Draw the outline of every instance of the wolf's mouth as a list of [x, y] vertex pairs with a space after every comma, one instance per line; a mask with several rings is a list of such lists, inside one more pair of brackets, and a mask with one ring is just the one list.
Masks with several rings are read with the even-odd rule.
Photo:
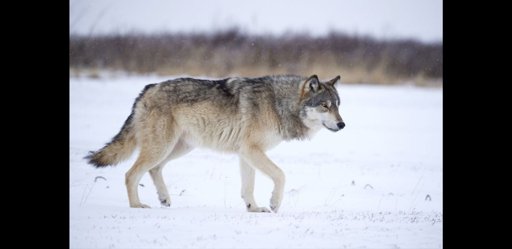
[[322, 123], [324, 127], [333, 132], [336, 132], [340, 130], [341, 129], [335, 129], [331, 128], [326, 125], [324, 124], [326, 123]]

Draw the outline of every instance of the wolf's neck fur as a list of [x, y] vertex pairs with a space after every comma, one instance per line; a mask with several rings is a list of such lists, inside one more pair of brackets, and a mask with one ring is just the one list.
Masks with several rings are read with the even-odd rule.
[[298, 114], [289, 113], [289, 114], [280, 117], [280, 133], [284, 140], [286, 141], [290, 140], [295, 139], [301, 140], [309, 137], [309, 128], [303, 123]]
[[283, 140], [288, 141], [293, 139], [297, 139], [301, 140], [309, 137], [310, 129], [305, 125], [300, 117], [300, 97], [298, 94], [300, 81], [294, 81], [287, 84], [281, 84], [276, 88], [274, 88], [276, 96], [276, 110], [278, 113], [280, 124], [279, 128], [279, 132], [283, 139]]

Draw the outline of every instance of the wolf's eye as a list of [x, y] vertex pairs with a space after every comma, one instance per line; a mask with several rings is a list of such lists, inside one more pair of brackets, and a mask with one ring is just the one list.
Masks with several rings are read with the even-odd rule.
[[328, 107], [327, 103], [323, 103], [322, 102], [321, 107], [328, 109]]

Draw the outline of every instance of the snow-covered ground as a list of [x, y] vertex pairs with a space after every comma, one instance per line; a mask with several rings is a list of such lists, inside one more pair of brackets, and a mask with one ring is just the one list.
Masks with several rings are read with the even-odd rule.
[[[101, 79], [70, 78], [70, 248], [441, 248], [443, 223], [442, 200], [442, 89], [395, 86], [343, 85], [338, 88], [342, 100], [341, 114], [347, 126], [337, 134], [324, 129], [310, 141], [283, 143], [268, 153], [269, 157], [282, 168], [287, 177], [284, 200], [278, 213], [247, 213], [240, 195], [240, 180], [237, 156], [229, 154], [220, 154], [207, 150], [198, 149], [168, 164], [163, 173], [172, 199], [172, 206], [168, 208], [161, 207], [149, 175], [144, 176], [139, 189], [142, 202], [151, 205], [152, 209], [128, 209], [128, 200], [124, 184], [124, 175], [135, 160], [136, 155], [115, 167], [97, 169], [89, 165], [82, 159], [89, 150], [97, 150], [116, 134], [131, 110], [132, 103], [145, 84], [167, 80], [153, 76], [136, 77], [99, 78]], [[258, 173], [256, 177], [255, 198], [259, 205], [267, 207], [273, 182]]]

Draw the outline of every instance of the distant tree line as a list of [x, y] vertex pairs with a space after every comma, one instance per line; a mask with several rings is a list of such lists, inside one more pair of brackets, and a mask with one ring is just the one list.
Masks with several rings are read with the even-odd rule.
[[351, 36], [340, 33], [333, 33], [320, 37], [313, 37], [306, 34], [290, 34], [278, 36], [248, 35], [235, 28], [210, 34], [198, 33], [152, 34], [134, 34], [90, 36], [71, 35], [69, 46], [70, 70], [120, 70], [137, 73], [155, 73], [159, 74], [221, 77], [237, 75], [242, 76], [257, 76], [271, 74], [291, 74], [308, 75], [314, 73], [325, 79], [340, 74], [344, 82], [389, 83], [412, 80], [443, 80], [443, 43], [424, 43], [413, 40], [379, 40], [364, 36]]

